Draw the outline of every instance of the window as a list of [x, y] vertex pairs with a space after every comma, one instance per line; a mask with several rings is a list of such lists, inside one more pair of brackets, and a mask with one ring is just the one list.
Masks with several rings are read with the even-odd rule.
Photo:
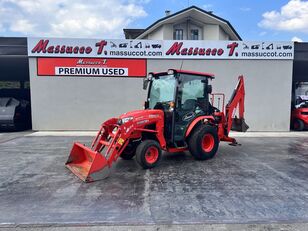
[[182, 103], [181, 101], [182, 107], [185, 102], [186, 101], [190, 99], [204, 98], [204, 83], [201, 81], [205, 79], [202, 77], [197, 78], [196, 76], [184, 75], [182, 74], [181, 76], [183, 77], [182, 94]]
[[183, 40], [183, 29], [175, 29], [174, 34], [174, 39], [177, 40]]
[[173, 75], [169, 75], [167, 76], [162, 76], [156, 79], [154, 79], [151, 85], [150, 94], [149, 108], [153, 109], [158, 102], [166, 102], [173, 101], [174, 99], [174, 95], [175, 83], [176, 83], [175, 79]]
[[0, 89], [20, 89], [21, 87], [21, 85], [19, 81], [0, 81]]
[[192, 29], [191, 32], [191, 40], [198, 40], [199, 38], [198, 37], [198, 33], [199, 33], [198, 29]]

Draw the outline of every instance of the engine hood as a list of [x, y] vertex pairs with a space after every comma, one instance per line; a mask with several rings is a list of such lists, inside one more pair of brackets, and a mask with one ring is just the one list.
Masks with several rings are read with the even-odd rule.
[[122, 119], [128, 117], [132, 117], [136, 118], [144, 115], [145, 111], [146, 110], [136, 110], [128, 112], [127, 112], [119, 116], [121, 117], [118, 118]]
[[128, 117], [132, 117], [137, 118], [142, 117], [149, 114], [155, 114], [159, 113], [160, 115], [160, 110], [152, 110], [148, 109], [150, 110], [140, 110], [130, 111], [125, 113], [119, 116], [121, 117], [118, 118], [122, 119]]
[[162, 110], [152, 109], [148, 109], [146, 110], [136, 110], [125, 113], [120, 116], [119, 119], [121, 119], [129, 117], [133, 117], [133, 119], [137, 121], [150, 118], [158, 118], [156, 117], [164, 118], [164, 112]]

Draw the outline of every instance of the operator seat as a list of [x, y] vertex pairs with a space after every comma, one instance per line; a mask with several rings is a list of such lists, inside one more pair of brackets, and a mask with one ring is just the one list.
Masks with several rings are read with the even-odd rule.
[[187, 112], [190, 111], [195, 111], [197, 103], [198, 102], [194, 99], [189, 99], [185, 100], [185, 101], [182, 106], [182, 110]]

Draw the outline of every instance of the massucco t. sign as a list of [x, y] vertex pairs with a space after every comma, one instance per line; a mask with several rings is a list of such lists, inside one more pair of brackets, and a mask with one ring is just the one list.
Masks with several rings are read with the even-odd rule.
[[270, 59], [293, 59], [294, 55], [294, 46], [293, 42], [279, 42], [261, 41], [257, 42], [235, 41], [205, 41], [185, 40], [181, 41], [169, 40], [139, 40], [83, 39], [30, 38], [28, 38], [28, 55], [31, 57], [88, 57], [136, 59], [136, 58], [159, 59]]

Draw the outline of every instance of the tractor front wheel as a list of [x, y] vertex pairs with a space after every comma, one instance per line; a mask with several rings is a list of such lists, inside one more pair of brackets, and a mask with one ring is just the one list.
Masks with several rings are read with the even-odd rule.
[[139, 144], [136, 151], [136, 159], [140, 166], [144, 168], [145, 169], [153, 168], [154, 167], [158, 164], [161, 159], [161, 151], [162, 153], [160, 146], [158, 142], [154, 140], [145, 140]]
[[121, 158], [125, 160], [129, 160], [133, 158], [134, 157], [136, 152], [137, 144], [135, 144], [129, 143], [123, 151], [120, 156]]
[[219, 144], [219, 140], [217, 132], [215, 128], [211, 126], [207, 125], [204, 125], [194, 131], [189, 140], [189, 149], [191, 153], [196, 159], [201, 160], [205, 160], [210, 159], [214, 157], [217, 151]]

